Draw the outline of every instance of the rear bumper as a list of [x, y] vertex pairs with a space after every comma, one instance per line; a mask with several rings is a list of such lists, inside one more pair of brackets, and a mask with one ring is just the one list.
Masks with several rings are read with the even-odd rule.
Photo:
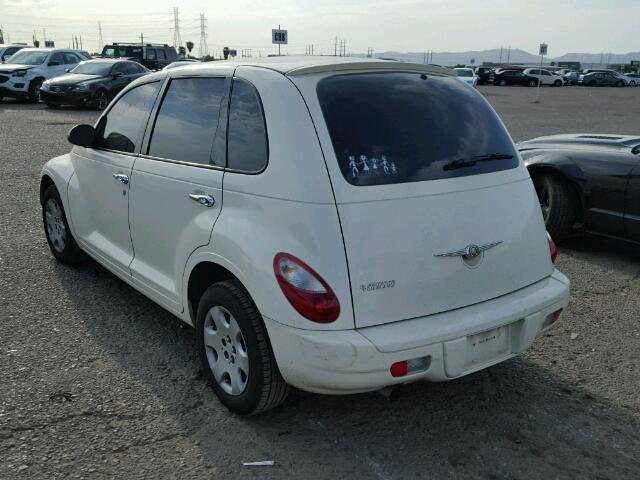
[[[550, 327], [543, 327], [547, 315], [567, 306], [569, 297], [569, 280], [556, 270], [550, 277], [520, 290], [498, 298], [467, 307], [431, 316], [354, 330], [338, 331], [317, 331], [297, 329], [283, 325], [269, 318], [264, 318], [278, 366], [285, 380], [290, 384], [303, 390], [327, 394], [346, 394], [376, 390], [389, 386], [421, 380], [430, 381], [444, 381], [466, 375], [503, 361], [525, 351], [540, 333]], [[480, 359], [470, 349], [470, 336], [483, 332], [496, 331], [503, 335], [504, 343], [494, 352], [485, 352]], [[397, 379], [391, 375], [389, 368], [394, 362], [429, 357], [429, 368]]]

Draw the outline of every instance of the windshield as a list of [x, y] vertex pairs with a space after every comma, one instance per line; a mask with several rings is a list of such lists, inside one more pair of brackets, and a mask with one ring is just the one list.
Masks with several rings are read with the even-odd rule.
[[87, 63], [82, 63], [73, 69], [72, 69], [70, 73], [77, 74], [95, 75], [100, 76], [105, 76], [109, 74], [112, 67], [112, 63], [94, 62], [89, 62]]
[[473, 77], [473, 73], [471, 70], [467, 69], [456, 69], [457, 76], [464, 77]]
[[31, 65], [39, 65], [45, 62], [45, 61], [48, 56], [49, 52], [27, 51], [23, 51], [16, 52], [10, 59], [10, 63], [14, 64]]
[[[506, 170], [518, 166], [518, 159], [512, 141], [496, 114], [482, 96], [454, 78], [422, 75], [418, 73], [367, 73], [338, 75], [322, 79], [317, 86], [318, 97], [337, 160], [346, 180], [355, 185], [375, 185], [433, 180]], [[465, 168], [443, 168], [460, 159], [465, 160]], [[492, 156], [487, 160], [477, 161], [478, 156]]]
[[142, 58], [142, 47], [138, 46], [104, 46], [101, 56], [105, 57], [114, 58], [127, 57]]

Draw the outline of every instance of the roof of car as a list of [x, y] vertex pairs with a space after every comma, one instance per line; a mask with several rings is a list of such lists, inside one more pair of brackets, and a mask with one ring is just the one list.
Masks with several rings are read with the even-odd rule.
[[402, 71], [412, 71], [444, 76], [455, 76], [455, 72], [447, 68], [429, 65], [359, 57], [313, 56], [279, 56], [277, 57], [268, 57], [197, 63], [178, 68], [187, 68], [191, 71], [212, 69], [218, 66], [254, 66], [272, 69], [286, 75], [301, 75], [326, 72], [358, 70]]
[[23, 51], [46, 52], [84, 52], [84, 50], [67, 48], [43, 48], [27, 47], [23, 49]]
[[101, 58], [96, 58], [88, 59], [82, 62], [83, 63], [116, 63], [123, 62], [138, 63], [136, 62], [135, 62], [129, 58], [125, 57], [113, 58], [99, 57]]
[[577, 147], [584, 144], [590, 148], [600, 147], [607, 148], [626, 148], [640, 144], [640, 137], [633, 135], [619, 135], [582, 133], [580, 134], [560, 134], [535, 138], [518, 144], [519, 148], [533, 147], [534, 148], [549, 148], [566, 148]]

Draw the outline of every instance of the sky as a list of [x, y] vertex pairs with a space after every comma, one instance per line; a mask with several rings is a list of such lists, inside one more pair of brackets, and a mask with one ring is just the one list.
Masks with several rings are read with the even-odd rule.
[[624, 53], [640, 50], [640, 0], [269, 0], [234, 0], [230, 2], [190, 0], [110, 0], [106, 2], [90, 2], [78, 0], [0, 0], [0, 25], [12, 42], [31, 42], [34, 29], [41, 42], [46, 28], [47, 39], [56, 41], [56, 46], [68, 47], [73, 35], [82, 37], [83, 47], [92, 52], [99, 50], [98, 22], [102, 23], [103, 43], [139, 41], [141, 32], [146, 42], [174, 44], [174, 7], [179, 7], [181, 42], [192, 41], [195, 45], [194, 53], [198, 53], [200, 41], [200, 13], [206, 16], [208, 50], [214, 54], [226, 46], [239, 50], [250, 49], [254, 56], [276, 52], [278, 48], [271, 45], [271, 30], [280, 24], [289, 31], [289, 45], [283, 48], [282, 53], [304, 53], [308, 45], [313, 45], [315, 54], [333, 54], [336, 36], [345, 42], [347, 53], [366, 53], [369, 47], [376, 52], [388, 51], [415, 52], [428, 50], [453, 52], [490, 49], [510, 46], [535, 53], [540, 42], [548, 43], [550, 56], [581, 52], [601, 52]]

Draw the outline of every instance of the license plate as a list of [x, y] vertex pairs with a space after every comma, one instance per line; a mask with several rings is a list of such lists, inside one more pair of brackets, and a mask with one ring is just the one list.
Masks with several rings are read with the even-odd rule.
[[508, 326], [503, 326], [473, 335], [467, 337], [467, 348], [465, 366], [469, 368], [485, 363], [497, 358], [504, 356], [508, 353]]

